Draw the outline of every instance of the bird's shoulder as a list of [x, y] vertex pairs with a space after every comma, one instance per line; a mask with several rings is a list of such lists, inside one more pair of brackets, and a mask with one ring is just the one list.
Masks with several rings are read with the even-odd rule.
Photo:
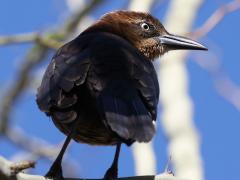
[[[88, 34], [80, 35], [71, 41], [59, 48], [51, 60], [43, 76], [42, 81], [38, 89], [36, 99], [38, 105], [41, 110], [45, 112], [49, 112], [52, 107], [68, 107], [78, 101], [74, 93], [70, 93], [75, 89], [85, 83], [88, 73], [91, 66], [91, 72], [97, 69], [100, 71], [106, 71], [106, 68], [100, 68], [99, 64], [103, 61], [107, 62], [107, 57], [110, 57], [122, 59], [118, 54], [118, 48], [126, 46], [126, 42], [120, 38], [116, 37], [116, 36], [104, 33], [90, 33]], [[104, 66], [110, 67], [109, 62]], [[96, 70], [93, 75], [96, 75]], [[120, 62], [118, 61], [111, 61], [114, 62]]]
[[84, 83], [87, 76], [87, 73], [91, 64], [89, 56], [89, 50], [86, 46], [86, 44], [82, 43], [81, 38], [78, 37], [73, 40], [67, 43], [57, 50], [55, 54], [48, 65], [46, 70], [43, 76], [42, 81], [37, 91], [36, 101], [40, 109], [45, 112], [49, 113], [53, 107], [62, 109], [70, 107], [75, 104], [79, 100], [75, 93], [72, 92], [76, 86], [79, 86]]
[[[130, 87], [128, 83], [130, 82], [134, 89], [136, 89], [139, 95], [146, 107], [152, 114], [152, 119], [156, 120], [157, 107], [159, 95], [159, 86], [156, 72], [153, 65], [151, 61], [147, 58], [136, 48], [124, 39], [116, 35], [108, 33], [103, 33], [97, 37], [99, 37], [95, 42], [94, 50], [91, 57], [93, 66], [91, 67], [91, 71], [88, 79], [91, 86], [95, 92], [97, 91], [101, 92], [107, 85], [110, 85], [106, 83], [114, 81], [113, 85], [119, 88], [111, 88], [114, 89], [119, 89], [114, 93], [119, 92], [117, 96], [124, 98], [126, 91], [130, 92], [131, 91]], [[124, 81], [127, 88], [127, 90], [120, 87], [124, 87]]]
[[130, 79], [133, 83], [135, 88], [139, 90], [141, 96], [148, 107], [153, 112], [154, 116], [159, 92], [156, 74], [152, 63], [134, 47], [128, 42], [119, 36], [108, 33], [91, 33], [85, 34], [79, 36], [62, 47], [56, 52], [47, 68], [37, 93], [37, 102], [41, 110], [45, 112], [48, 112], [52, 106], [63, 108], [71, 106], [78, 101], [78, 97], [72, 92], [86, 82], [95, 94], [101, 92], [109, 81], [115, 78], [125, 78]]

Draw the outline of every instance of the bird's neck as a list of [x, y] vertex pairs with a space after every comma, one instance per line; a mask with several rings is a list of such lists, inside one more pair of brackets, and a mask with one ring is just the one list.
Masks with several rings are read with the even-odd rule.
[[136, 37], [130, 32], [126, 31], [126, 29], [129, 29], [125, 26], [127, 25], [122, 25], [122, 24], [118, 22], [114, 22], [113, 20], [100, 20], [85, 30], [82, 34], [89, 33], [101, 32], [105, 32], [113, 34], [121, 37], [126, 40], [133, 45], [135, 44], [132, 42], [137, 42], [138, 40], [133, 38]]
[[127, 41], [136, 48], [145, 56], [149, 59], [153, 60], [157, 55], [156, 47], [154, 47], [149, 43], [148, 42], [144, 43], [138, 40], [134, 34], [132, 34], [134, 33], [126, 30], [129, 29], [125, 26], [127, 26], [126, 24], [124, 25], [118, 22], [110, 21], [100, 20], [85, 30], [81, 35], [87, 34], [90, 33], [97, 33], [101, 32], [110, 33], [119, 36]]

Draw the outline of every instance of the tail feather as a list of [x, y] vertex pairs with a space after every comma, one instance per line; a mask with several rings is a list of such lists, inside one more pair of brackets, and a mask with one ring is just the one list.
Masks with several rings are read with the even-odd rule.
[[137, 92], [129, 94], [131, 95], [127, 97], [123, 95], [121, 96], [113, 94], [106, 93], [100, 97], [101, 101], [102, 109], [104, 113], [107, 125], [122, 138], [126, 140], [135, 140], [139, 142], [147, 142], [151, 140], [155, 132], [155, 128], [150, 114], [142, 102], [140, 98], [137, 94]]

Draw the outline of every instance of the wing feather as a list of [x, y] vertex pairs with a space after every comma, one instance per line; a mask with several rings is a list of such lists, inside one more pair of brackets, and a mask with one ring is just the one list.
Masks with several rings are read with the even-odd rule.
[[[69, 111], [68, 115], [66, 110], [66, 115], [62, 115], [61, 111], [65, 111], [63, 110], [71, 107], [78, 102], [78, 97], [74, 90], [78, 86], [82, 85], [85, 82], [90, 65], [89, 53], [87, 49], [84, 50], [77, 46], [76, 41], [72, 41], [64, 46], [60, 49], [58, 51], [51, 61], [43, 77], [40, 87], [38, 88], [37, 97], [36, 101], [40, 109], [48, 114], [50, 113], [51, 109], [55, 109], [56, 113], [55, 112], [55, 117], [60, 120], [65, 121], [72, 114], [72, 119], [76, 118], [76, 113]], [[72, 51], [67, 51], [67, 49]]]

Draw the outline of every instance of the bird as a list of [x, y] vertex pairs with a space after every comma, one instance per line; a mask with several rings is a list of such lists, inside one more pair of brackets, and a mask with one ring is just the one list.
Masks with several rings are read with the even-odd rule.
[[63, 179], [61, 163], [66, 149], [72, 138], [76, 142], [100, 146], [116, 146], [116, 150], [113, 162], [104, 175], [104, 180], [113, 180], [118, 178], [118, 161], [120, 152], [121, 144], [131, 145], [135, 142], [150, 142], [156, 132], [154, 124], [157, 118], [157, 107], [159, 99], [159, 86], [156, 72], [153, 65], [154, 60], [169, 51], [174, 50], [208, 50], [205, 46], [195, 41], [188, 38], [171, 34], [167, 31], [159, 20], [148, 13], [122, 10], [106, 13], [74, 39], [58, 49], [48, 66], [45, 72], [40, 85], [37, 91], [36, 100], [39, 109], [51, 118], [56, 127], [67, 136], [62, 148], [58, 156], [45, 176], [57, 179]]

